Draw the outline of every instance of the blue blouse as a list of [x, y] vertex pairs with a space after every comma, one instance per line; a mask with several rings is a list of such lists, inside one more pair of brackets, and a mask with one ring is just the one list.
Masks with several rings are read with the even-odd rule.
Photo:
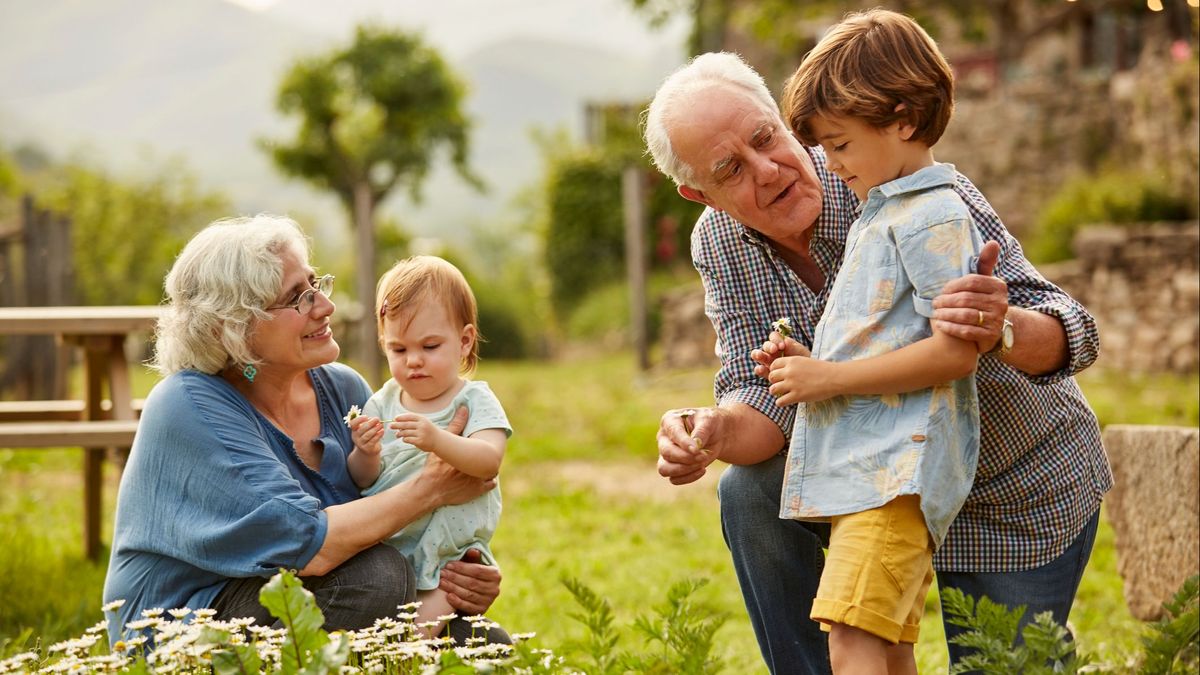
[[354, 446], [342, 418], [351, 405], [363, 405], [372, 393], [364, 379], [349, 367], [332, 363], [309, 371], [320, 413], [320, 442], [324, 446], [319, 472], [306, 466], [295, 451], [291, 440], [263, 416], [225, 379], [191, 370], [174, 373], [156, 385], [147, 399], [118, 493], [113, 544], [103, 595], [105, 603], [124, 598], [125, 605], [109, 614], [110, 640], [121, 638], [126, 623], [140, 618], [144, 608], [208, 608], [230, 578], [269, 576], [280, 568], [302, 569], [323, 545], [328, 521], [322, 508], [355, 500], [360, 494], [349, 474], [345, 459]]

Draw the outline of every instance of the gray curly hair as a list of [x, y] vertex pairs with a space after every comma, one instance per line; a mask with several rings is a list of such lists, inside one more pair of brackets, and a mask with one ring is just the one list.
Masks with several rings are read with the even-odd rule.
[[679, 118], [685, 116], [697, 102], [695, 98], [698, 93], [714, 85], [731, 85], [745, 91], [772, 111], [778, 112], [778, 107], [762, 77], [737, 54], [729, 52], [715, 52], [699, 55], [667, 77], [660, 86], [644, 115], [644, 138], [647, 150], [659, 170], [679, 185], [696, 186], [696, 171], [678, 158], [671, 144], [669, 130]]
[[255, 364], [261, 361], [250, 349], [249, 342], [256, 320], [270, 320], [272, 316], [262, 309], [278, 298], [283, 282], [282, 255], [292, 249], [307, 261], [309, 253], [308, 240], [294, 220], [283, 216], [261, 214], [256, 216], [221, 219], [213, 222], [193, 237], [182, 250], [165, 279], [166, 311], [157, 324], [154, 356], [150, 365], [164, 376], [187, 368], [214, 375], [231, 364]]

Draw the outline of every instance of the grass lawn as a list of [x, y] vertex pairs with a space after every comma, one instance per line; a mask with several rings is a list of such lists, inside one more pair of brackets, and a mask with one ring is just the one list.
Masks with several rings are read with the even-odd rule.
[[[568, 617], [578, 609], [559, 579], [573, 577], [612, 602], [619, 626], [631, 627], [636, 616], [665, 601], [666, 588], [685, 578], [705, 578], [711, 582], [697, 593], [698, 599], [729, 617], [716, 639], [728, 673], [764, 672], [720, 532], [713, 474], [693, 486], [673, 487], [658, 477], [654, 470], [656, 421], [664, 409], [711, 402], [711, 372], [697, 371], [636, 375], [628, 354], [548, 363], [484, 362], [477, 377], [488, 380], [506, 406], [515, 429], [502, 477], [505, 512], [493, 546], [505, 572], [504, 590], [491, 615], [514, 632], [537, 631], [540, 644], [560, 651], [566, 642], [584, 636], [582, 627]], [[81, 559], [80, 453], [73, 451], [0, 451], [0, 580], [0, 656], [13, 649], [25, 627], [50, 642], [78, 634], [98, 620], [104, 568]], [[1104, 520], [1071, 620], [1084, 652], [1118, 664], [1137, 642], [1139, 626], [1123, 603], [1110, 528]], [[1118, 373], [1087, 373], [1080, 379], [1103, 422], [1197, 425], [1197, 377], [1128, 378]], [[931, 594], [917, 651], [922, 673], [943, 671], [946, 659], [935, 595]], [[618, 648], [643, 649], [641, 637], [627, 629]], [[106, 499], [114, 497], [116, 474], [110, 470]], [[141, 396], [152, 383], [148, 378], [134, 385]], [[111, 530], [111, 509], [104, 530]]]

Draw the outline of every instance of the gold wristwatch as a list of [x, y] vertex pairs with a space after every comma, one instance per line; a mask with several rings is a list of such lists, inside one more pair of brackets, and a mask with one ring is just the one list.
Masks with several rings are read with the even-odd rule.
[[995, 356], [1002, 357], [1011, 352], [1014, 342], [1014, 330], [1013, 323], [1005, 316], [1002, 326], [1000, 338], [992, 349], [987, 353]]

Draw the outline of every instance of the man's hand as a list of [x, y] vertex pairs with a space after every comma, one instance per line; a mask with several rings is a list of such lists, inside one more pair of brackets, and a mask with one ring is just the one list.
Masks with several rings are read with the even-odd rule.
[[707, 468], [718, 456], [715, 446], [720, 439], [721, 409], [709, 407], [669, 410], [662, 416], [657, 437], [659, 454], [658, 472], [672, 483], [678, 485], [694, 482], [705, 474]]
[[488, 610], [500, 593], [501, 574], [497, 568], [482, 564], [482, 555], [477, 549], [469, 549], [461, 561], [451, 561], [445, 565], [440, 575], [439, 588], [447, 594], [448, 602], [463, 615], [482, 615]]
[[971, 342], [975, 342], [979, 353], [990, 352], [1000, 340], [1003, 323], [1008, 311], [1008, 294], [1006, 281], [992, 275], [1000, 254], [1000, 244], [989, 240], [980, 251], [976, 274], [969, 274], [949, 282], [943, 288], [941, 294], [933, 300], [934, 313], [930, 324], [934, 330]]
[[758, 364], [754, 367], [754, 374], [767, 380], [773, 362], [778, 358], [790, 356], [809, 356], [810, 352], [808, 348], [792, 338], [783, 336], [777, 332], [771, 332], [767, 340], [760, 349], [751, 350], [750, 358]]

